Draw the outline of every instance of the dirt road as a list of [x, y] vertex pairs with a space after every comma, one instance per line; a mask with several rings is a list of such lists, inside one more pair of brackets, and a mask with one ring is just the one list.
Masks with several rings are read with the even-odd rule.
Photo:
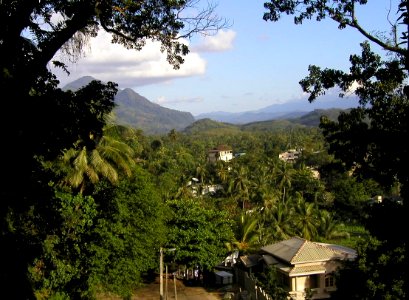
[[[174, 282], [172, 278], [169, 278], [167, 285], [167, 294], [166, 291], [166, 280], [163, 285], [164, 294], [163, 300], [221, 300], [226, 293], [215, 288], [209, 289], [199, 286], [193, 286], [185, 285], [182, 280], [177, 280]], [[134, 300], [160, 300], [160, 286], [159, 281], [157, 278], [155, 281], [137, 290], [134, 294], [131, 299]], [[121, 298], [105, 296], [97, 298], [100, 300], [118, 300]], [[175, 283], [176, 285], [176, 292], [175, 289]]]

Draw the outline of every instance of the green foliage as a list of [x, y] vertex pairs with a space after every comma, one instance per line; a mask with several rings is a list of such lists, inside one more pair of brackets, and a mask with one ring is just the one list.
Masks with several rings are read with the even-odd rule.
[[[303, 90], [310, 94], [309, 101], [313, 101], [329, 89], [338, 86], [341, 90], [341, 97], [350, 92], [352, 86], [356, 86], [354, 93], [360, 98], [359, 106], [347, 112], [341, 113], [336, 122], [323, 117], [319, 125], [329, 146], [329, 152], [342, 162], [339, 166], [360, 180], [336, 178], [331, 185], [334, 189], [336, 205], [345, 212], [352, 209], [354, 217], [359, 216], [364, 219], [367, 228], [375, 238], [364, 241], [358, 246], [358, 258], [340, 273], [337, 299], [404, 299], [407, 291], [407, 259], [405, 255], [407, 236], [403, 237], [396, 228], [406, 228], [408, 224], [402, 212], [407, 213], [409, 190], [408, 157], [407, 147], [401, 147], [402, 141], [408, 140], [409, 87], [407, 81], [409, 66], [409, 54], [407, 50], [409, 17], [408, 19], [409, 2], [405, 0], [395, 2], [387, 13], [387, 18], [391, 26], [390, 39], [371, 33], [361, 26], [356, 13], [356, 6], [365, 4], [369, 1], [357, 1], [353, 0], [339, 1], [326, 0], [321, 1], [272, 0], [264, 4], [267, 11], [264, 16], [265, 20], [278, 21], [282, 14], [293, 14], [295, 25], [314, 17], [318, 22], [328, 17], [337, 22], [340, 29], [348, 27], [355, 29], [371, 42], [376, 44], [386, 51], [391, 59], [383, 61], [380, 56], [372, 52], [368, 41], [361, 43], [362, 51], [360, 55], [351, 55], [349, 72], [313, 66], [309, 66], [309, 76], [300, 81]], [[375, 180], [386, 191], [397, 185], [401, 188], [399, 193], [404, 203], [399, 208], [381, 205], [369, 210], [361, 205], [365, 197], [370, 197], [374, 190], [380, 190], [379, 186], [371, 184], [371, 191], [363, 185], [365, 179]]]
[[264, 272], [256, 275], [259, 283], [269, 296], [274, 300], [288, 300], [288, 284], [286, 285], [283, 279], [275, 268], [269, 268]]
[[213, 135], [221, 134], [222, 131], [224, 135], [225, 134], [233, 134], [239, 132], [239, 127], [235, 125], [220, 122], [214, 121], [210, 119], [201, 119], [186, 127], [183, 131], [184, 133], [189, 134], [198, 134], [198, 133], [202, 134], [204, 133]]
[[295, 218], [294, 223], [299, 236], [308, 240], [315, 240], [318, 236], [318, 226], [319, 222], [318, 215], [318, 211], [316, 205], [313, 203], [305, 201], [303, 198], [299, 198], [294, 206], [295, 212], [293, 216]]
[[169, 232], [168, 237], [167, 247], [176, 248], [174, 255], [174, 260], [179, 264], [189, 267], [199, 266], [203, 270], [209, 271], [226, 257], [228, 252], [225, 247], [225, 243], [232, 240], [233, 236], [232, 227], [232, 223], [226, 212], [217, 210], [214, 208], [206, 208], [200, 203], [199, 199], [177, 199], [166, 202], [171, 210], [172, 216], [168, 223]]
[[94, 256], [90, 257], [91, 271], [90, 281], [93, 289], [99, 292], [109, 292], [126, 297], [130, 297], [134, 288], [140, 285], [145, 273], [157, 267], [159, 248], [166, 238], [165, 218], [165, 207], [148, 173], [139, 167], [133, 170], [134, 175], [130, 179], [121, 181], [118, 186], [110, 190], [101, 185], [96, 196], [100, 201], [100, 214], [94, 232], [95, 242], [89, 246]]
[[342, 230], [343, 232], [347, 232], [349, 236], [349, 238], [330, 240], [322, 239], [323, 242], [334, 243], [348, 247], [352, 249], [357, 249], [358, 245], [362, 240], [366, 240], [370, 238], [370, 234], [368, 230], [362, 225], [358, 224], [345, 223], [341, 223], [342, 225]]
[[252, 253], [257, 251], [260, 245], [259, 240], [259, 233], [257, 229], [258, 220], [256, 216], [242, 212], [238, 217], [235, 223], [234, 238], [232, 241], [226, 243], [227, 249], [231, 252], [238, 250], [241, 255]]
[[275, 241], [279, 241], [290, 238], [291, 236], [295, 234], [295, 228], [293, 225], [294, 220], [293, 215], [292, 207], [279, 201], [271, 207], [265, 207], [263, 210], [262, 221], [262, 225], [263, 231], [267, 232], [263, 234], [266, 236], [263, 244], [267, 244]]
[[57, 163], [58, 172], [65, 173], [61, 183], [63, 185], [69, 186], [75, 190], [78, 189], [82, 194], [89, 183], [96, 184], [102, 178], [109, 180], [112, 184], [116, 184], [119, 179], [119, 175], [123, 174], [127, 176], [131, 176], [131, 169], [134, 164], [133, 156], [134, 154], [133, 149], [125, 143], [108, 136], [102, 136], [99, 140], [94, 149], [90, 151], [85, 145], [82, 149], [75, 148], [71, 148], [67, 150], [58, 158]]
[[335, 197], [334, 204], [334, 210], [336, 210], [338, 214], [343, 216], [345, 220], [348, 218], [355, 219], [359, 219], [363, 217], [362, 212], [365, 206], [368, 202], [371, 197], [368, 195], [364, 185], [356, 180], [355, 178], [346, 176], [342, 178], [340, 178], [335, 182], [334, 182], [330, 188]]
[[357, 246], [358, 257], [355, 261], [347, 262], [345, 266], [338, 271], [337, 280], [338, 290], [333, 294], [331, 298], [336, 299], [406, 299], [405, 281], [407, 281], [405, 267], [405, 248], [401, 246], [395, 247], [390, 247], [389, 243], [382, 242], [374, 238], [370, 238], [361, 241]]
[[90, 232], [95, 222], [97, 214], [96, 205], [94, 199], [88, 196], [84, 197], [80, 195], [73, 196], [67, 193], [57, 192], [54, 201], [56, 216], [56, 224], [52, 227], [48, 228], [44, 241], [42, 241], [42, 248], [41, 255], [37, 256], [32, 264], [29, 268], [29, 274], [30, 280], [33, 286], [34, 293], [37, 299], [68, 299], [69, 296], [80, 295], [78, 288], [87, 278], [87, 267], [90, 254], [88, 246], [90, 241]]
[[313, 111], [296, 119], [295, 119], [291, 121], [296, 122], [309, 126], [319, 126], [320, 122], [320, 119], [325, 116], [325, 117], [329, 119], [329, 120], [336, 121], [341, 112], [347, 112], [350, 110], [334, 109], [317, 109]]

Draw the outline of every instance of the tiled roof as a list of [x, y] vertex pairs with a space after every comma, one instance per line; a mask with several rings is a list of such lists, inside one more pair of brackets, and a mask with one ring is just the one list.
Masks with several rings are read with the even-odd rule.
[[226, 145], [222, 145], [224, 144], [220, 145], [219, 145], [215, 148], [212, 150], [225, 151], [231, 151], [232, 149], [232, 148]]
[[261, 250], [274, 256], [288, 263], [292, 264], [331, 260], [331, 259], [344, 257], [342, 253], [328, 247], [324, 245], [308, 241], [304, 239], [297, 237], [293, 237], [293, 238], [263, 247]]
[[313, 274], [320, 274], [325, 273], [325, 266], [320, 264], [309, 265], [302, 264], [292, 265], [288, 263], [284, 263], [279, 261], [272, 256], [267, 254], [268, 255], [263, 255], [263, 259], [268, 266], [273, 266], [279, 269], [283, 272], [289, 274], [287, 275], [291, 277], [296, 276], [301, 276]]
[[311, 265], [307, 266], [297, 266], [293, 267], [289, 273], [289, 276], [299, 275], [304, 274], [302, 275], [313, 274], [325, 273], [326, 270], [324, 266], [320, 265]]

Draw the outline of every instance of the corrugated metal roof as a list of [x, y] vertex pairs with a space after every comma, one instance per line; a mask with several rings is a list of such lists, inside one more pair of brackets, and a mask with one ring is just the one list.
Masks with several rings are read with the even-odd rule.
[[240, 256], [240, 259], [245, 266], [247, 267], [251, 267], [256, 266], [262, 257], [260, 255], [256, 254], [252, 255], [250, 255]]
[[304, 239], [297, 237], [293, 237], [293, 238], [286, 240], [270, 245], [263, 247], [261, 250], [270, 254], [291, 264], [330, 260], [335, 258], [339, 258], [343, 257], [342, 253], [320, 244], [308, 241]]
[[264, 261], [268, 266], [273, 265], [278, 268], [288, 267], [288, 264], [281, 261], [278, 261], [277, 259], [270, 255], [262, 255], [262, 257]]

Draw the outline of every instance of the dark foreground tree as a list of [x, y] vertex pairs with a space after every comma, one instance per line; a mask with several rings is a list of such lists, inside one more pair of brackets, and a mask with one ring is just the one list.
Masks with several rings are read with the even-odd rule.
[[[7, 147], [1, 147], [0, 156], [3, 160], [2, 169], [4, 173], [0, 188], [0, 244], [4, 253], [1, 260], [0, 281], [3, 297], [10, 299], [26, 299], [34, 297], [33, 286], [28, 280], [28, 268], [47, 245], [46, 233], [58, 228], [46, 228], [42, 225], [57, 226], [55, 222], [49, 222], [48, 218], [61, 212], [52, 211], [57, 207], [51, 201], [55, 199], [53, 191], [48, 185], [54, 179], [52, 174], [43, 172], [41, 162], [54, 160], [62, 150], [71, 148], [74, 144], [80, 149], [85, 146], [88, 151], [94, 150], [101, 136], [106, 117], [113, 107], [113, 99], [117, 91], [114, 83], [103, 84], [94, 81], [88, 86], [76, 92], [64, 92], [57, 88], [58, 83], [54, 75], [48, 71], [49, 64], [66, 69], [63, 63], [51, 60], [59, 50], [72, 59], [79, 58], [89, 39], [96, 36], [100, 29], [112, 33], [112, 42], [137, 50], [141, 49], [148, 40], [155, 40], [161, 44], [170, 64], [178, 69], [188, 51], [187, 46], [180, 41], [182, 37], [187, 38], [196, 33], [214, 31], [225, 25], [214, 13], [216, 7], [211, 4], [200, 9], [200, 0], [175, 0], [117, 1], [113, 0], [91, 1], [76, 0], [72, 1], [17, 1], [5, 0], [0, 2], [0, 89], [2, 96], [2, 116], [0, 124]], [[76, 199], [75, 194], [66, 197]], [[31, 227], [31, 221], [39, 224]]]
[[[359, 106], [348, 113], [341, 114], [336, 123], [322, 117], [320, 126], [333, 154], [343, 162], [348, 170], [353, 170], [353, 175], [359, 179], [372, 177], [387, 190], [398, 183], [403, 203], [398, 210], [407, 212], [409, 189], [408, 149], [401, 144], [408, 139], [409, 86], [407, 82], [409, 67], [409, 17], [409, 0], [396, 1], [396, 6], [390, 9], [385, 16], [391, 25], [390, 36], [372, 34], [362, 27], [356, 15], [356, 6], [367, 4], [368, 0], [348, 0], [344, 1], [328, 0], [303, 1], [299, 0], [272, 0], [264, 4], [267, 11], [264, 16], [265, 20], [278, 21], [282, 14], [294, 15], [294, 23], [299, 24], [306, 20], [315, 18], [318, 22], [328, 17], [338, 23], [340, 29], [348, 27], [356, 29], [369, 41], [362, 43], [362, 54], [350, 56], [351, 66], [349, 72], [310, 66], [308, 76], [299, 82], [304, 91], [310, 94], [309, 101], [313, 101], [327, 90], [338, 86], [342, 91], [341, 96], [350, 91], [351, 87], [356, 86], [355, 93], [359, 98]], [[393, 231], [407, 227], [407, 221], [396, 214], [397, 210], [383, 209], [382, 212], [370, 217], [367, 228], [380, 242], [376, 245], [368, 245], [358, 249], [358, 261], [363, 262], [355, 265], [367, 284], [360, 285], [348, 280], [349, 296], [356, 294], [356, 299], [404, 299], [407, 288], [407, 268], [399, 268], [400, 264], [407, 266], [403, 249], [407, 250], [407, 234], [380, 234], [379, 227], [374, 224], [394, 224]], [[383, 60], [371, 51], [370, 42], [380, 45], [389, 56], [389, 60]], [[389, 278], [376, 277], [378, 273], [390, 274]], [[395, 253], [399, 253], [399, 262], [394, 264]], [[372, 264], [378, 264], [377, 270], [371, 269]], [[346, 281], [354, 276], [345, 276]], [[383, 264], [377, 262], [384, 257]]]
[[[6, 139], [10, 143], [10, 147], [2, 147], [1, 156], [4, 162], [3, 167], [7, 176], [3, 178], [0, 191], [0, 241], [4, 254], [1, 258], [0, 280], [2, 289], [6, 298], [15, 299], [29, 299], [34, 297], [33, 285], [29, 283], [28, 272], [28, 267], [37, 261], [41, 263], [39, 257], [45, 248], [50, 250], [58, 240], [59, 246], [69, 249], [69, 239], [59, 236], [61, 224], [62, 215], [69, 214], [70, 207], [62, 205], [60, 208], [57, 203], [63, 200], [55, 196], [53, 187], [48, 183], [56, 181], [56, 174], [43, 170], [43, 162], [56, 156], [63, 147], [71, 147], [74, 141], [78, 141], [82, 144], [92, 147], [95, 142], [90, 136], [98, 136], [104, 123], [104, 115], [113, 108], [113, 96], [116, 91], [115, 85], [111, 84], [105, 85], [95, 82], [89, 86], [75, 93], [65, 93], [59, 90], [44, 89], [42, 94], [34, 92], [30, 99], [30, 107], [22, 107], [22, 114], [26, 117], [23, 121], [12, 126], [4, 126]], [[85, 203], [86, 195], [77, 197], [68, 193], [64, 197], [68, 199], [74, 199]], [[47, 111], [38, 107], [39, 103], [43, 103], [52, 108], [55, 113], [49, 115]], [[82, 241], [82, 237], [78, 236], [76, 241]], [[81, 212], [84, 206], [79, 206]], [[15, 112], [18, 116], [20, 111]]]

